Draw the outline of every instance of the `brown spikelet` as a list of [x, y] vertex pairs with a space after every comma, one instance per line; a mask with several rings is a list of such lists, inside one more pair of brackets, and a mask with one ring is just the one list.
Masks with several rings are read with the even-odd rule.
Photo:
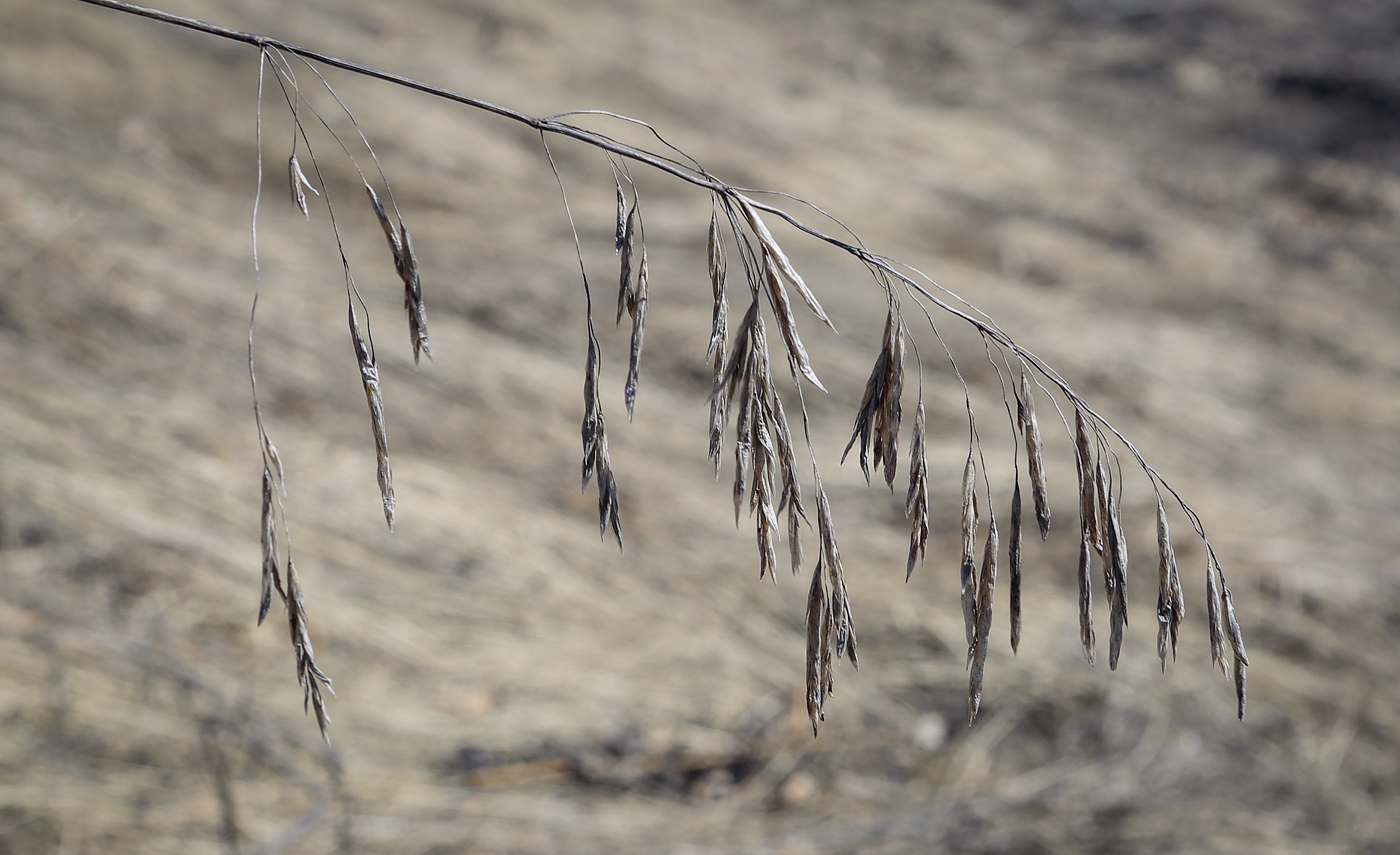
[[1102, 552], [1102, 538], [1098, 524], [1097, 483], [1097, 471], [1096, 458], [1082, 411], [1076, 407], [1075, 414], [1075, 434], [1077, 457], [1077, 469], [1079, 476], [1080, 513], [1082, 534], [1094, 547], [1097, 551]]
[[286, 599], [278, 571], [278, 548], [274, 507], [274, 485], [270, 469], [265, 465], [263, 470], [262, 487], [261, 537], [262, 559], [262, 580], [261, 597], [258, 616], [258, 625], [262, 624], [270, 608], [274, 586], [280, 598]]
[[391, 250], [396, 266], [400, 265], [403, 251], [401, 237], [393, 224], [373, 187], [366, 182], [364, 186], [376, 216], [385, 234]]
[[1223, 671], [1225, 667], [1224, 656], [1225, 632], [1221, 611], [1220, 584], [1218, 578], [1218, 567], [1213, 554], [1208, 554], [1206, 575], [1208, 631], [1211, 651], [1212, 665], [1220, 667]]
[[1086, 661], [1090, 666], [1094, 664], [1096, 642], [1091, 612], [1092, 590], [1091, 565], [1092, 545], [1086, 535], [1081, 540], [1078, 567], [1079, 612], [1081, 643]]
[[877, 467], [883, 462], [885, 480], [892, 491], [897, 467], [898, 435], [901, 417], [901, 400], [903, 376], [904, 338], [903, 326], [892, 301], [888, 311], [882, 346], [866, 385], [852, 435], [842, 455], [842, 462], [858, 439], [860, 465], [868, 483], [870, 478], [868, 452], [872, 436], [874, 440], [874, 462]]
[[1095, 499], [1095, 528], [1097, 535], [1095, 546], [1106, 565], [1112, 560], [1107, 552], [1108, 546], [1107, 540], [1110, 521], [1110, 485], [1107, 472], [1101, 457], [1095, 461], [1094, 479]]
[[763, 280], [770, 298], [776, 323], [788, 353], [790, 364], [796, 374], [800, 374], [819, 389], [826, 391], [811, 365], [809, 357], [799, 335], [783, 276], [779, 273], [777, 264], [765, 248], [764, 257], [764, 271]]
[[970, 655], [975, 642], [978, 607], [976, 585], [976, 567], [974, 561], [974, 544], [977, 521], [977, 513], [975, 489], [976, 483], [976, 472], [973, 453], [970, 449], [964, 473], [962, 487], [962, 558], [960, 572], [962, 610], [964, 615], [966, 636]]
[[1244, 719], [1246, 704], [1246, 669], [1250, 663], [1244, 645], [1242, 635], [1234, 608], [1232, 595], [1228, 587], [1221, 584], [1221, 601], [1227, 624], [1232, 652], [1233, 676], [1237, 694], [1237, 712], [1240, 720]]
[[977, 600], [977, 621], [976, 636], [971, 655], [971, 668], [969, 694], [969, 723], [975, 718], [980, 708], [985, 664], [988, 649], [993, 609], [993, 595], [996, 582], [999, 545], [998, 533], [995, 518], [989, 518], [988, 532], [984, 550]]
[[622, 187], [619, 182], [616, 186], [616, 221], [615, 244], [615, 252], [621, 251], [625, 238], [625, 219], [627, 210], [626, 199]]
[[410, 234], [401, 219], [396, 227], [372, 186], [365, 181], [365, 190], [390, 247], [396, 271], [405, 286], [405, 308], [408, 314], [411, 344], [416, 365], [422, 353], [432, 358], [426, 322], [426, 311], [423, 299], [419, 264]]
[[1025, 442], [1036, 517], [1042, 540], [1047, 537], [1051, 519], [1048, 497], [1047, 477], [1043, 467], [1042, 452], [1043, 445], [1040, 429], [1034, 407], [1034, 398], [1029, 375], [1023, 372], [1021, 377], [1020, 392], [1018, 400], [1018, 418]]
[[1109, 488], [1108, 499], [1106, 550], [1108, 554], [1105, 566], [1105, 582], [1110, 609], [1110, 639], [1109, 662], [1110, 670], [1116, 670], [1124, 629], [1127, 624], [1126, 593], [1127, 581], [1127, 546], [1120, 520], [1117, 496]]
[[392, 530], [395, 516], [395, 503], [384, 419], [382, 397], [379, 386], [379, 375], [376, 362], [361, 331], [353, 302], [349, 302], [349, 326], [371, 417], [371, 425], [375, 443], [377, 462], [377, 477], [386, 521]]
[[821, 560], [827, 574], [830, 631], [828, 635], [828, 648], [837, 660], [844, 655], [858, 669], [857, 644], [841, 558], [837, 545], [829, 502], [819, 481], [817, 487], [818, 531]]
[[639, 379], [640, 356], [642, 351], [645, 319], [647, 310], [648, 262], [645, 247], [643, 247], [630, 309], [633, 324], [630, 345], [629, 366], [624, 392], [624, 398], [630, 421], [632, 419]]
[[1177, 649], [1179, 628], [1185, 617], [1185, 602], [1179, 574], [1173, 571], [1172, 578], [1172, 597], [1173, 603], [1172, 610], [1175, 619], [1170, 627], [1170, 641], [1174, 659]]
[[[712, 211], [708, 241], [709, 270], [714, 298], [711, 335], [706, 356], [711, 362], [714, 387], [717, 391], [722, 381], [728, 333], [728, 311], [725, 287], [726, 261], [716, 212]], [[709, 443], [709, 458], [715, 465], [717, 479], [720, 473], [724, 426], [727, 419], [727, 396], [712, 394], [710, 398]], [[623, 221], [619, 218], [619, 249]]]
[[796, 454], [785, 410], [780, 397], [770, 388], [767, 404], [770, 432], [776, 452], [777, 477], [781, 482], [781, 494], [776, 508], [780, 512], [786, 509], [788, 516], [788, 530], [789, 550], [793, 575], [799, 574], [803, 558], [803, 548], [800, 535], [800, 522], [806, 520], [806, 513], [802, 503], [802, 493], [800, 479], [797, 469]]
[[1233, 656], [1243, 662], [1246, 666], [1250, 665], [1243, 641], [1242, 634], [1237, 618], [1230, 589], [1226, 586], [1221, 587], [1221, 598], [1229, 634], [1229, 639]]
[[1157, 508], [1157, 533], [1159, 553], [1159, 595], [1157, 607], [1158, 627], [1157, 649], [1161, 666], [1164, 672], [1169, 643], [1173, 661], [1176, 657], [1178, 629], [1184, 617], [1177, 609], [1177, 593], [1180, 588], [1176, 558], [1172, 544], [1165, 509], [1159, 496]]
[[314, 712], [320, 732], [324, 740], [329, 744], [328, 732], [331, 722], [326, 710], [321, 687], [334, 694], [330, 679], [316, 664], [308, 628], [303, 596], [293, 561], [289, 554], [286, 567], [287, 585], [286, 601], [291, 639], [295, 655], [298, 679], [304, 692], [304, 709]]
[[620, 261], [619, 290], [616, 321], [619, 325], [624, 312], [630, 312], [634, 303], [634, 290], [633, 262], [636, 240], [637, 207], [634, 203], [624, 222], [622, 242], [620, 248]]
[[420, 354], [432, 359], [432, 354], [426, 319], [426, 309], [423, 297], [419, 265], [411, 235], [400, 220], [400, 243], [402, 247], [402, 262], [399, 269], [405, 288], [405, 309], [408, 316], [411, 342], [415, 365], [419, 362]]
[[1246, 709], [1246, 697], [1247, 693], [1246, 686], [1247, 679], [1246, 674], [1247, 663], [1236, 656], [1233, 661], [1233, 670], [1234, 680], [1237, 696], [1237, 714], [1240, 721], [1244, 720]]
[[583, 448], [582, 475], [582, 486], [585, 490], [591, 478], [597, 477], [600, 535], [605, 537], [610, 527], [620, 548], [623, 544], [617, 490], [611, 467], [606, 434], [606, 424], [599, 395], [600, 349], [590, 318], [588, 325], [588, 346], [585, 369], [584, 393], [585, 413], [581, 428]]
[[1010, 580], [1010, 639], [1013, 653], [1018, 653], [1022, 630], [1021, 613], [1021, 596], [1022, 572], [1021, 567], [1022, 545], [1022, 504], [1020, 483], [1017, 477], [1013, 493], [1010, 520], [1011, 528], [1008, 549]]
[[815, 738], [818, 731], [819, 722], [824, 719], [823, 707], [829, 684], [829, 657], [826, 653], [827, 645], [825, 636], [828, 628], [827, 609], [823, 580], [822, 566], [819, 557], [817, 566], [813, 572], [807, 601], [806, 620], [807, 637], [806, 654], [806, 703]]
[[776, 277], [795, 288], [810, 310], [825, 324], [834, 331], [834, 327], [813, 294], [793, 266], [757, 212], [745, 197], [736, 194], [731, 197], [738, 205], [751, 229], [761, 245], [765, 259], [765, 266], [771, 265]]
[[307, 219], [309, 219], [309, 210], [305, 190], [309, 190], [318, 197], [320, 194], [309, 181], [300, 166], [297, 156], [294, 154], [290, 157], [288, 166], [291, 195], [294, 203]]
[[924, 405], [920, 393], [912, 434], [910, 453], [910, 482], [906, 500], [906, 516], [911, 522], [910, 545], [906, 576], [906, 581], [911, 578], [916, 559], [925, 557], [929, 528], [928, 479], [925, 445], [926, 422]]

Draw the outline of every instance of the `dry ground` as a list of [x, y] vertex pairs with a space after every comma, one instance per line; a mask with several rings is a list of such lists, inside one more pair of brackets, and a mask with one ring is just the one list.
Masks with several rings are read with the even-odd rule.
[[[344, 162], [323, 139], [318, 152], [379, 341], [401, 523], [391, 535], [380, 517], [364, 401], [344, 327], [342, 282], [324, 208], [303, 222], [281, 184], [290, 126], [274, 98], [267, 101], [258, 351], [264, 410], [289, 472], [288, 510], [320, 661], [335, 680], [333, 749], [302, 714], [284, 628], [256, 627], [258, 462], [246, 374], [257, 62], [253, 50], [67, 0], [0, 1], [0, 822], [0, 853], [429, 852], [1393, 852], [1400, 847], [1400, 566], [1400, 393], [1399, 184], [1400, 20], [1377, 4], [1249, 0], [1154, 4], [1107, 0], [662, 2], [169, 0], [167, 9], [287, 39], [539, 114], [592, 107], [643, 117], [729, 182], [789, 190], [837, 214], [878, 250], [916, 264], [988, 312], [1097, 404], [1201, 512], [1232, 578], [1252, 659], [1249, 719], [1236, 722], [1230, 686], [1208, 668], [1200, 548], [1179, 537], [1189, 609], [1181, 660], [1160, 675], [1153, 648], [1151, 506], [1139, 480], [1126, 496], [1135, 581], [1127, 652], [1117, 673], [1083, 665], [1075, 634], [1070, 446], [1052, 436], [1051, 493], [1058, 525], [1047, 543], [1028, 545], [1027, 638], [1013, 659], [1000, 613], [982, 717], [969, 729], [956, 585], [956, 492], [964, 449], [961, 392], [939, 359], [926, 359], [935, 527], [928, 560], [905, 585], [903, 503], [837, 460], [881, 331], [879, 291], [851, 264], [781, 233], [843, 334], [803, 327], [830, 395], [812, 401], [814, 437], [836, 512], [862, 646], [862, 671], [842, 667], [819, 740], [800, 709], [803, 579], [758, 582], [749, 522], [734, 530], [727, 491], [704, 461], [707, 198], [643, 174], [653, 298], [636, 422], [622, 418], [623, 333], [604, 332], [606, 394], [628, 549], [599, 544], [591, 496], [577, 493], [583, 300], [567, 222], [537, 137], [515, 125], [382, 84], [329, 74], [375, 144], [421, 252], [437, 362], [413, 369], [384, 244]], [[555, 146], [595, 282], [611, 279], [612, 181], [600, 156], [562, 142]], [[939, 320], [975, 391], [998, 484], [1008, 484], [1010, 448], [990, 367], [953, 320]]]

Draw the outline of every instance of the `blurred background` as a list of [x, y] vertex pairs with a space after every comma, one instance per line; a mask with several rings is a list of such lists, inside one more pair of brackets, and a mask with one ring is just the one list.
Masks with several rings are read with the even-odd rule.
[[[400, 514], [392, 535], [382, 520], [363, 394], [345, 328], [343, 282], [324, 206], [302, 219], [284, 186], [292, 130], [279, 93], [265, 99], [258, 366], [262, 408], [287, 470], [287, 510], [319, 663], [334, 680], [332, 747], [303, 713], [281, 610], [257, 628], [259, 460], [246, 370], [258, 63], [254, 49], [74, 2], [0, 2], [0, 853], [267, 853], [1192, 852], [1385, 853], [1400, 850], [1400, 526], [1400, 244], [1393, 238], [1400, 204], [1400, 16], [1390, 4], [1309, 0], [927, 0], [709, 2], [494, 0], [167, 0], [165, 9], [295, 42], [540, 115], [598, 108], [643, 118], [729, 183], [792, 192], [835, 214], [876, 250], [920, 266], [1053, 365], [1142, 451], [1203, 517], [1234, 591], [1251, 657], [1249, 717], [1236, 721], [1232, 686], [1209, 666], [1202, 550], [1173, 517], [1188, 606], [1180, 659], [1161, 673], [1155, 653], [1153, 503], [1145, 481], [1129, 471], [1123, 507], [1133, 561], [1129, 633], [1119, 670], [1085, 666], [1077, 639], [1073, 468], [1069, 441], [1042, 399], [1055, 528], [1026, 546], [1026, 637], [1013, 658], [1000, 595], [981, 717], [969, 728], [957, 576], [959, 479], [966, 453], [962, 393], [926, 326], [913, 334], [923, 351], [934, 530], [926, 560], [906, 585], [904, 500], [838, 462], [883, 330], [884, 300], [859, 267], [786, 229], [777, 233], [842, 333], [798, 319], [829, 395], [807, 399], [855, 609], [863, 667], [840, 666], [821, 737], [813, 739], [802, 702], [805, 577], [758, 581], [751, 520], [732, 523], [728, 452], [720, 484], [705, 459], [710, 295], [704, 260], [708, 198], [639, 169], [651, 271], [649, 325], [635, 422], [623, 418], [626, 335], [599, 318], [613, 465], [620, 484], [626, 551], [598, 539], [594, 494], [578, 492], [584, 300], [568, 221], [537, 136], [524, 127], [379, 82], [325, 72], [376, 148], [420, 253], [436, 361], [413, 368], [394, 269], [352, 167], [324, 134], [312, 139], [378, 345]], [[612, 176], [599, 153], [559, 140], [552, 144], [605, 315], [614, 281]], [[935, 316], [971, 386], [1003, 515], [1013, 450], [994, 374], [967, 328]], [[579, 119], [607, 133], [647, 142], [621, 123]]]

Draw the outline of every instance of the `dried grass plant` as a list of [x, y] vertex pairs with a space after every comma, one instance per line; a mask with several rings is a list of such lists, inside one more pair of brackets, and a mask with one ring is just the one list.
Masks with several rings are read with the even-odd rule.
[[[1050, 400], [1072, 444], [1078, 477], [1080, 638], [1087, 662], [1096, 661], [1092, 574], [1097, 562], [1108, 607], [1109, 668], [1116, 669], [1127, 622], [1128, 553], [1121, 513], [1124, 479], [1138, 468], [1156, 495], [1159, 562], [1157, 651], [1163, 668], [1176, 651], [1185, 609], [1167, 508], [1179, 510], [1204, 546], [1208, 629], [1213, 663], [1234, 676], [1240, 717], [1244, 717], [1247, 656], [1223, 570], [1198, 515], [1132, 445], [1054, 370], [984, 314], [919, 270], [871, 250], [833, 216], [793, 196], [732, 186], [716, 177], [642, 121], [597, 110], [588, 114], [644, 129], [659, 143], [655, 150], [633, 145], [564, 121], [577, 113], [538, 118], [467, 96], [283, 42], [113, 0], [81, 0], [254, 46], [258, 49], [258, 187], [253, 216], [253, 255], [257, 260], [257, 215], [264, 173], [263, 106], [269, 91], [280, 93], [294, 124], [287, 171], [291, 201], [309, 220], [313, 196], [323, 206], [340, 250], [351, 342], [365, 392], [384, 516], [392, 529], [395, 505], [380, 379], [368, 315], [344, 251], [337, 214], [309, 133], [319, 125], [357, 171], [372, 213], [384, 231], [395, 273], [402, 284], [413, 361], [432, 356], [422, 277], [412, 238], [373, 149], [350, 110], [317, 69], [330, 66], [426, 92], [536, 129], [572, 226], [573, 212], [549, 140], [583, 144], [605, 156], [614, 175], [619, 276], [615, 323], [632, 325], [623, 400], [630, 420], [636, 408], [648, 302], [649, 273], [643, 205], [630, 170], [642, 165], [710, 194], [707, 261], [714, 307], [707, 358], [712, 372], [708, 455], [721, 475], [725, 441], [733, 442], [732, 489], [736, 523], [746, 514], [754, 521], [760, 577], [776, 574], [783, 537], [794, 575], [805, 565], [803, 541], [815, 505], [815, 562], [807, 598], [806, 704], [815, 734], [832, 691], [834, 664], [844, 656], [857, 665], [857, 637], [832, 513], [813, 446], [806, 394], [824, 391], [798, 327], [801, 313], [834, 330], [832, 322], [768, 224], [774, 220], [844, 252], [867, 271], [887, 309], [883, 337], [856, 413], [846, 455], [853, 449], [868, 482], [872, 465], [892, 491], [899, 474], [899, 445], [906, 395], [916, 404], [908, 443], [906, 513], [911, 527], [906, 579], [925, 556], [931, 516], [922, 358], [912, 328], [925, 326], [964, 391], [967, 449], [961, 488], [961, 592], [970, 674], [968, 715], [975, 718], [980, 706], [1001, 554], [997, 501], [967, 383], [939, 329], [940, 317], [972, 326], [999, 381], [1014, 442], [1007, 553], [1012, 650], [1020, 646], [1022, 615], [1022, 447], [1033, 515], [1042, 538], [1048, 536], [1052, 518], [1037, 395]], [[330, 722], [323, 694], [332, 684], [315, 662], [303, 593], [292, 559], [283, 464], [267, 431], [258, 401], [254, 349], [256, 290], [247, 341], [254, 416], [262, 450], [262, 589], [258, 620], [266, 618], [275, 593], [285, 608], [305, 701], [325, 736]], [[596, 480], [600, 532], [624, 542], [617, 484], [610, 461], [600, 368], [604, 353], [595, 331], [594, 296], [577, 227], [574, 239], [586, 301], [582, 483]], [[315, 104], [329, 103], [349, 120], [357, 138], [343, 139]], [[767, 199], [776, 199], [835, 227], [832, 235]], [[906, 363], [916, 367], [915, 382], [906, 383]], [[743, 310], [732, 324], [730, 299]], [[789, 420], [790, 409], [800, 415], [800, 431]], [[355, 153], [372, 164], [367, 175]], [[731, 265], [743, 275], [731, 282]]]

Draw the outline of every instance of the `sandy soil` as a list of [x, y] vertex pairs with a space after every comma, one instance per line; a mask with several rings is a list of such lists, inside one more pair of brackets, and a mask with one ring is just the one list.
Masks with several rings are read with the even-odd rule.
[[[694, 189], [640, 170], [652, 284], [641, 393], [630, 425], [621, 402], [627, 335], [600, 320], [607, 413], [628, 548], [599, 542], [593, 493], [578, 493], [584, 301], [569, 223], [537, 136], [516, 124], [377, 82], [326, 72], [374, 145], [421, 254], [436, 361], [413, 367], [393, 268], [351, 166], [324, 134], [311, 139], [378, 345], [400, 514], [395, 533], [383, 526], [364, 399], [345, 328], [344, 285], [325, 207], [303, 220], [284, 188], [291, 124], [279, 94], [265, 99], [257, 359], [262, 406], [288, 472], [287, 511], [319, 662], [334, 679], [332, 748], [304, 715], [281, 616], [257, 628], [259, 469], [246, 366], [256, 172], [257, 58], [252, 49], [70, 1], [0, 0], [0, 625], [0, 853], [1183, 852], [1383, 853], [1400, 849], [1400, 564], [1400, 329], [1398, 20], [1380, 4], [1245, 0], [1148, 4], [1124, 0], [647, 2], [170, 0], [165, 9], [307, 45], [539, 115], [596, 108], [643, 118], [725, 181], [792, 192], [837, 215], [874, 249], [916, 265], [985, 311], [1090, 399], [1202, 515], [1234, 588], [1251, 657], [1249, 718], [1236, 722], [1232, 687], [1208, 666], [1202, 551], [1175, 519], [1189, 609], [1180, 658], [1161, 675], [1155, 654], [1153, 508], [1145, 480], [1128, 472], [1124, 510], [1133, 561], [1130, 626], [1121, 667], [1086, 666], [1077, 646], [1071, 447], [1043, 402], [1055, 529], [1027, 547], [1026, 638], [1013, 658], [999, 604], [982, 716], [969, 728], [957, 574], [959, 481], [966, 449], [962, 391], [925, 326], [912, 334], [924, 353], [934, 520], [928, 558], [906, 585], [903, 501], [838, 461], [882, 332], [885, 301], [862, 269], [787, 229], [778, 234], [842, 333], [799, 322], [829, 395], [808, 397], [816, 455], [832, 500], [861, 642], [861, 671], [842, 666], [817, 740], [801, 704], [804, 578], [759, 582], [750, 520], [734, 528], [729, 490], [705, 461], [709, 291], [704, 258], [709, 199]], [[603, 306], [615, 277], [612, 175], [596, 151], [551, 143]], [[968, 328], [936, 318], [972, 389], [999, 503], [1008, 501], [1012, 453], [995, 375]], [[579, 122], [643, 144], [641, 131], [595, 117]]]

